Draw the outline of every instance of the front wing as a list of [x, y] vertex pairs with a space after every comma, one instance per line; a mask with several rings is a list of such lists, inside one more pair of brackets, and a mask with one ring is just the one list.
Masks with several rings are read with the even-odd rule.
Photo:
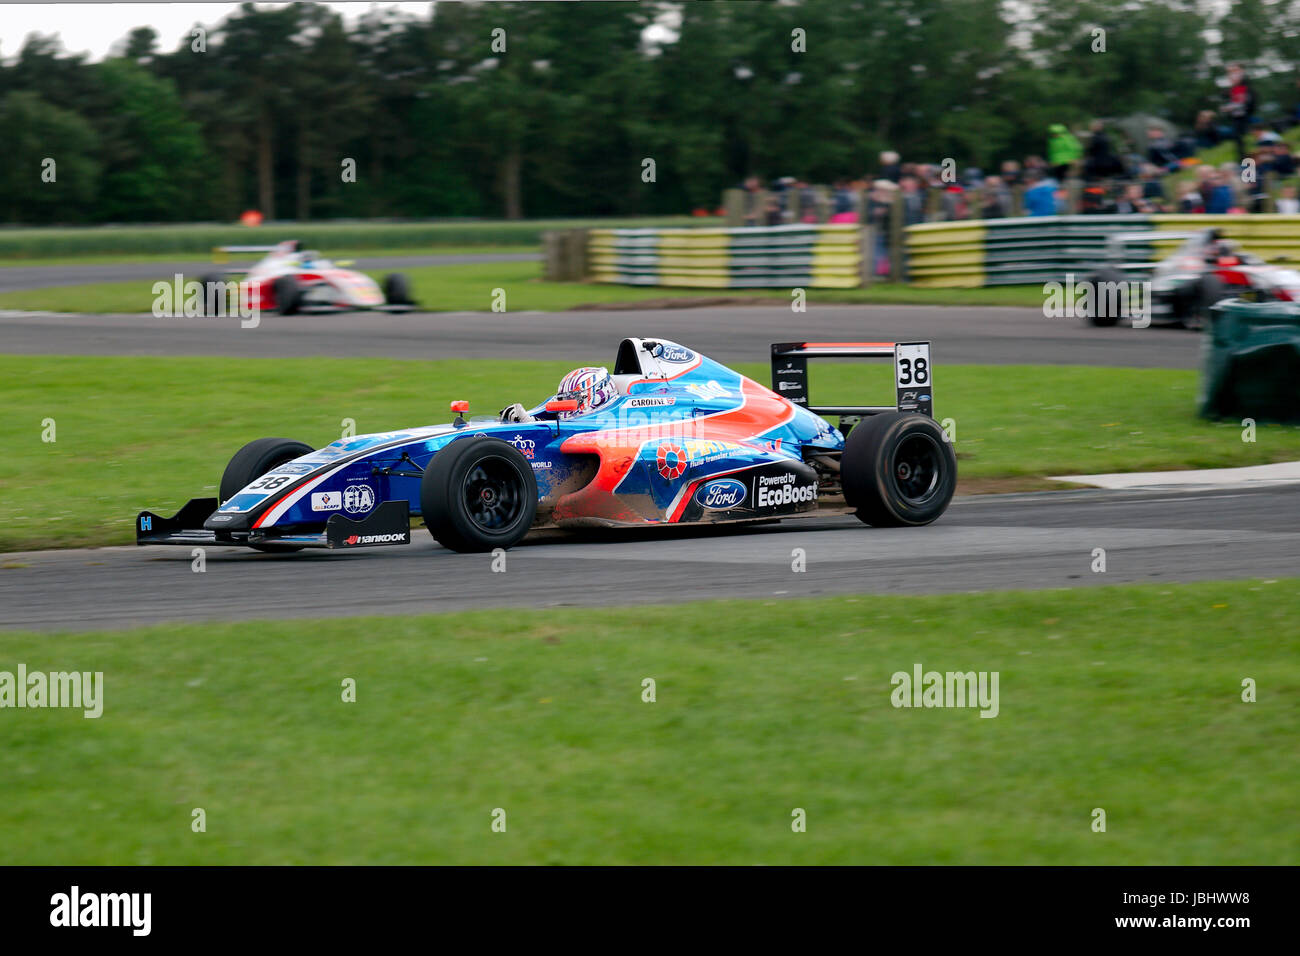
[[140, 512], [136, 520], [136, 545], [219, 546], [280, 545], [287, 547], [338, 549], [406, 544], [411, 542], [409, 504], [405, 499], [381, 502], [371, 514], [356, 521], [339, 514], [331, 515], [322, 532], [299, 533], [275, 528], [225, 533], [203, 528], [204, 521], [218, 508], [217, 498], [190, 499], [172, 518], [146, 511]]

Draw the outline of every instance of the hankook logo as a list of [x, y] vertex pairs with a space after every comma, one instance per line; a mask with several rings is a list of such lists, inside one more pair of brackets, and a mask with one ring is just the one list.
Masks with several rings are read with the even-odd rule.
[[406, 533], [389, 533], [387, 534], [357, 535], [352, 535], [344, 539], [344, 543], [349, 546], [358, 545], [392, 543], [405, 543], [408, 538]]

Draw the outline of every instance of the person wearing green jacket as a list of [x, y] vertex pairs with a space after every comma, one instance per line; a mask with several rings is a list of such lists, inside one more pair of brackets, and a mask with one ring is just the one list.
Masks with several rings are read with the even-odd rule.
[[1049, 126], [1049, 138], [1047, 148], [1048, 163], [1053, 177], [1062, 183], [1074, 164], [1082, 158], [1083, 150], [1077, 138], [1071, 134], [1064, 124], [1056, 123]]

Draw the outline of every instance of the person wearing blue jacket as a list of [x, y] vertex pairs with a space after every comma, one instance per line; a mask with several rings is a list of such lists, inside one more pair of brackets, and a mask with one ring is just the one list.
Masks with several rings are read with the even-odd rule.
[[1207, 202], [1205, 212], [1209, 214], [1225, 214], [1233, 207], [1233, 191], [1227, 183], [1225, 174], [1221, 171], [1217, 171], [1214, 177]]
[[1029, 216], [1044, 216], [1055, 215], [1057, 211], [1055, 194], [1060, 184], [1050, 176], [1045, 176], [1039, 169], [1031, 169], [1027, 175], [1029, 185], [1023, 196], [1024, 212]]

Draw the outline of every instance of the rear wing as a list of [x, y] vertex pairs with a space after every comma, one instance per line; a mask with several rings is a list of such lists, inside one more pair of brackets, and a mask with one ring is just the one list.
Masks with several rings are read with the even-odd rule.
[[1184, 241], [1200, 236], [1200, 232], [1163, 232], [1155, 230], [1114, 233], [1106, 238], [1106, 256], [1112, 260], [1112, 266], [1117, 266], [1122, 271], [1140, 272], [1152, 269], [1160, 260], [1153, 258], [1141, 262], [1124, 260], [1130, 246], [1154, 246], [1157, 242]]
[[1122, 243], [1150, 243], [1154, 240], [1167, 241], [1178, 240], [1182, 241], [1199, 236], [1200, 232], [1166, 232], [1154, 230], [1115, 233], [1108, 236], [1106, 240]]
[[279, 251], [285, 253], [298, 251], [301, 243], [297, 240], [287, 240], [287, 241], [271, 245], [231, 245], [214, 247], [212, 251], [214, 262], [223, 263], [229, 260], [229, 253], [267, 253]]
[[[772, 390], [792, 402], [820, 415], [863, 416], [897, 411], [915, 413], [933, 417], [932, 371], [929, 342], [888, 343], [880, 342], [856, 343], [803, 342], [772, 344], [771, 349]], [[809, 358], [893, 358], [896, 406], [835, 406], [810, 404], [807, 365]]]

